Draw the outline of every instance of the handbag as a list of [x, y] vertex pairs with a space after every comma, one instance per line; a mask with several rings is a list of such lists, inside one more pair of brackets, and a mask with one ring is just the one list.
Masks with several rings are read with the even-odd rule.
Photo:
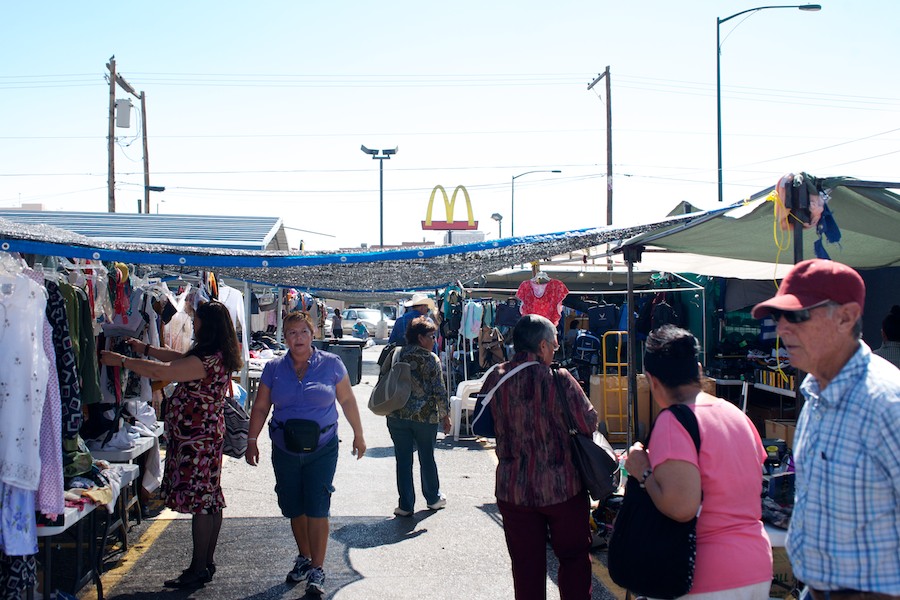
[[411, 392], [411, 367], [409, 363], [399, 361], [400, 347], [394, 350], [390, 361], [384, 359], [380, 376], [369, 398], [368, 407], [375, 415], [384, 416], [406, 406]]
[[269, 291], [258, 294], [258, 306], [260, 311], [269, 311], [274, 310], [277, 306], [277, 299], [274, 292]]
[[539, 364], [537, 361], [527, 361], [515, 367], [503, 375], [490, 391], [485, 394], [477, 394], [474, 412], [474, 418], [471, 425], [473, 434], [484, 437], [496, 437], [492, 412], [488, 407], [493, 396], [502, 383], [521, 370], [529, 366]]
[[240, 458], [244, 456], [247, 449], [248, 439], [249, 423], [250, 419], [248, 414], [232, 395], [225, 398], [224, 410], [225, 430], [223, 448], [223, 454], [236, 458]]
[[[615, 583], [637, 594], [663, 599], [673, 599], [689, 593], [692, 585], [696, 553], [696, 515], [691, 521], [684, 523], [672, 520], [657, 509], [648, 493], [634, 477], [628, 477], [623, 502], [615, 521], [609, 543], [608, 560], [609, 574]], [[691, 435], [699, 455], [700, 439], [696, 417], [688, 406], [677, 404], [668, 408]]]
[[573, 460], [579, 473], [584, 487], [595, 501], [601, 501], [617, 490], [619, 482], [619, 471], [617, 458], [611, 445], [601, 433], [594, 431], [592, 435], [587, 435], [578, 431], [562, 385], [562, 376], [555, 368], [553, 374], [558, 394], [558, 399], [563, 408], [569, 428], [567, 432], [571, 435]]

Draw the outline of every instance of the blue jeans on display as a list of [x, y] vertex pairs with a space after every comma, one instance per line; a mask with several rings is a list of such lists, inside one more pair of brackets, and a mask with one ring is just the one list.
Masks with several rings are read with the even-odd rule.
[[402, 419], [387, 417], [387, 425], [394, 444], [396, 463], [396, 477], [399, 496], [399, 508], [408, 511], [413, 511], [415, 502], [415, 491], [413, 481], [413, 454], [417, 449], [420, 469], [422, 493], [428, 505], [440, 500], [440, 489], [438, 473], [434, 455], [438, 424], [423, 423]]

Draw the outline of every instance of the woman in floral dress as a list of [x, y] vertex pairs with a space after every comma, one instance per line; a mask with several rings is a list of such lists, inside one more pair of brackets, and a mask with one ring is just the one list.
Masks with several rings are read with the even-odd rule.
[[125, 367], [143, 377], [180, 382], [168, 403], [165, 415], [167, 448], [161, 493], [167, 507], [178, 512], [192, 515], [192, 531], [193, 551], [191, 564], [176, 578], [165, 581], [165, 586], [178, 588], [199, 587], [211, 580], [215, 571], [214, 554], [221, 525], [225, 502], [221, 487], [222, 452], [225, 429], [224, 402], [230, 383], [231, 373], [242, 366], [237, 337], [228, 309], [216, 300], [197, 306], [194, 317], [194, 344], [185, 354], [166, 348], [153, 347], [137, 339], [126, 340], [134, 353], [143, 355], [146, 359], [129, 358], [113, 352], [104, 352], [100, 360], [104, 365]]

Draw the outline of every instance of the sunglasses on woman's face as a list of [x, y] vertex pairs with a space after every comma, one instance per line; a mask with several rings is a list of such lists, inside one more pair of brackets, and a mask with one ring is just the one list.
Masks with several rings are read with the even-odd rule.
[[793, 324], [799, 324], [811, 320], [811, 310], [828, 305], [831, 301], [827, 300], [804, 309], [796, 310], [792, 311], [790, 310], [770, 309], [770, 316], [777, 324], [783, 316], [787, 322]]

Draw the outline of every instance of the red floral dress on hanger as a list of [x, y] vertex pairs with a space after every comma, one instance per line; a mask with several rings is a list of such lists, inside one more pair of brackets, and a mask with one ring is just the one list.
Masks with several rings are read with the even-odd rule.
[[521, 312], [523, 314], [536, 314], [547, 318], [555, 325], [559, 323], [561, 312], [561, 304], [570, 291], [562, 281], [553, 279], [543, 284], [530, 279], [522, 282], [519, 286], [516, 295], [523, 302]]

